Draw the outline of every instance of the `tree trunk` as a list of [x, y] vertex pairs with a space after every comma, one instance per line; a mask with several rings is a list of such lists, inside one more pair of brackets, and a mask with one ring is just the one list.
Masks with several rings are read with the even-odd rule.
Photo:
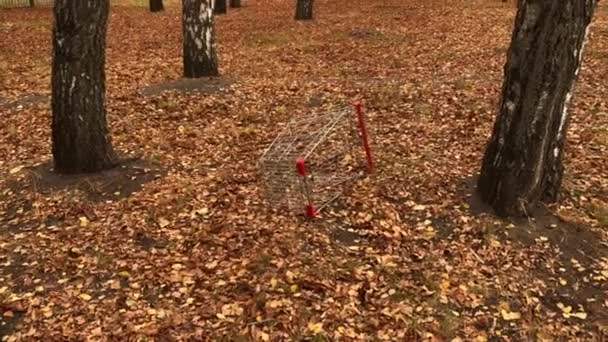
[[149, 3], [150, 11], [153, 12], [157, 12], [162, 11], [164, 10], [163, 1], [161, 0], [150, 0]]
[[29, 0], [29, 6], [31, 7], [35, 7], [35, 0]]
[[115, 166], [115, 156], [108, 133], [104, 100], [105, 96], [105, 48], [106, 26], [110, 0], [87, 1], [55, 0], [54, 11], [52, 80], [52, 147], [55, 171], [63, 173], [95, 172]]
[[500, 109], [482, 164], [478, 187], [481, 196], [500, 216], [525, 215], [535, 208], [540, 201], [552, 202], [557, 200], [563, 173], [562, 157], [568, 123], [568, 107], [571, 101], [576, 77], [579, 71], [584, 44], [595, 5], [595, 0], [520, 0], [510, 47], [507, 58]]
[[227, 5], [226, 1], [228, 0], [214, 0], [214, 9], [213, 13], [216, 14], [226, 14], [227, 12]]
[[311, 20], [313, 17], [313, 1], [315, 0], [297, 0], [296, 6], [296, 10], [295, 19], [298, 20]]
[[233, 8], [240, 8], [241, 6], [241, 0], [230, 0], [230, 7]]
[[184, 76], [188, 78], [196, 78], [206, 76], [218, 76], [218, 67], [217, 54], [215, 46], [215, 36], [214, 29], [212, 0], [183, 0], [183, 52]]

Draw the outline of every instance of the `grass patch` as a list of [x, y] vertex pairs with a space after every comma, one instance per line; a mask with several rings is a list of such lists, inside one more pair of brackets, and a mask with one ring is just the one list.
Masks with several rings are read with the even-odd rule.
[[595, 218], [598, 222], [600, 226], [605, 228], [608, 227], [608, 206], [603, 203], [593, 203], [591, 204], [590, 205], [590, 212], [591, 216]]
[[600, 129], [595, 132], [595, 138], [599, 144], [603, 146], [608, 147], [608, 129], [604, 128]]
[[608, 51], [600, 50], [592, 50], [589, 52], [589, 56], [593, 59], [603, 62], [608, 62]]
[[446, 310], [440, 318], [439, 323], [438, 332], [443, 338], [448, 339], [455, 337], [461, 325], [461, 318], [453, 313]]
[[269, 268], [271, 266], [272, 258], [270, 255], [264, 253], [257, 256], [253, 261], [248, 267], [251, 272], [258, 275], [264, 274]]
[[249, 41], [249, 45], [253, 47], [279, 47], [291, 45], [296, 44], [300, 44], [306, 40], [296, 35], [295, 35], [288, 31], [280, 32], [259, 35], [253, 36]]

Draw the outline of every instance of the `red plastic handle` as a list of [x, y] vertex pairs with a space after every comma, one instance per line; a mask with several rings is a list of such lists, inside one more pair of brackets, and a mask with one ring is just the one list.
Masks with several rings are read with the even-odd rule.
[[306, 176], [305, 158], [298, 158], [296, 161], [296, 168], [298, 173], [302, 176]]

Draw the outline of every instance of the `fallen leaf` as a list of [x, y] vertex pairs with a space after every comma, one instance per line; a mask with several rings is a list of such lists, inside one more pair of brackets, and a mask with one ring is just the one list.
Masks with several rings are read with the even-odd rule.
[[323, 331], [323, 324], [321, 323], [316, 323], [311, 321], [311, 322], [308, 323], [308, 330], [314, 334], [317, 334]]
[[521, 317], [521, 313], [517, 312], [513, 312], [509, 311], [503, 309], [502, 311], [501, 309], [501, 315], [503, 319], [503, 320], [507, 321], [520, 319]]

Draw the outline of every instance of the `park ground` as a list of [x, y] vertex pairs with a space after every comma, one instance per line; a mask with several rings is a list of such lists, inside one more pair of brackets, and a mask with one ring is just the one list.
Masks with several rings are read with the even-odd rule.
[[[603, 341], [608, 323], [608, 8], [602, 2], [591, 30], [575, 98], [565, 160], [566, 170], [560, 202], [527, 219], [509, 221], [496, 218], [472, 197], [474, 180], [495, 117], [515, 6], [492, 0], [382, 0], [316, 0], [314, 22], [294, 22], [292, 0], [246, 0], [243, 7], [217, 19], [221, 79], [201, 81], [199, 92], [186, 92], [181, 82], [181, 46], [180, 7], [169, 1], [165, 12], [156, 15], [133, 3], [113, 3], [107, 39], [107, 99], [108, 119], [115, 148], [126, 160], [120, 168], [93, 176], [60, 177], [50, 173], [50, 32], [53, 18], [49, 8], [0, 10], [0, 335], [3, 340], [170, 340], [277, 341], [295, 340], [502, 341]], [[350, 190], [313, 221], [265, 206], [255, 163], [285, 121], [319, 107], [348, 104], [355, 98], [363, 101], [371, 127], [377, 168], [373, 174], [356, 181]]]

